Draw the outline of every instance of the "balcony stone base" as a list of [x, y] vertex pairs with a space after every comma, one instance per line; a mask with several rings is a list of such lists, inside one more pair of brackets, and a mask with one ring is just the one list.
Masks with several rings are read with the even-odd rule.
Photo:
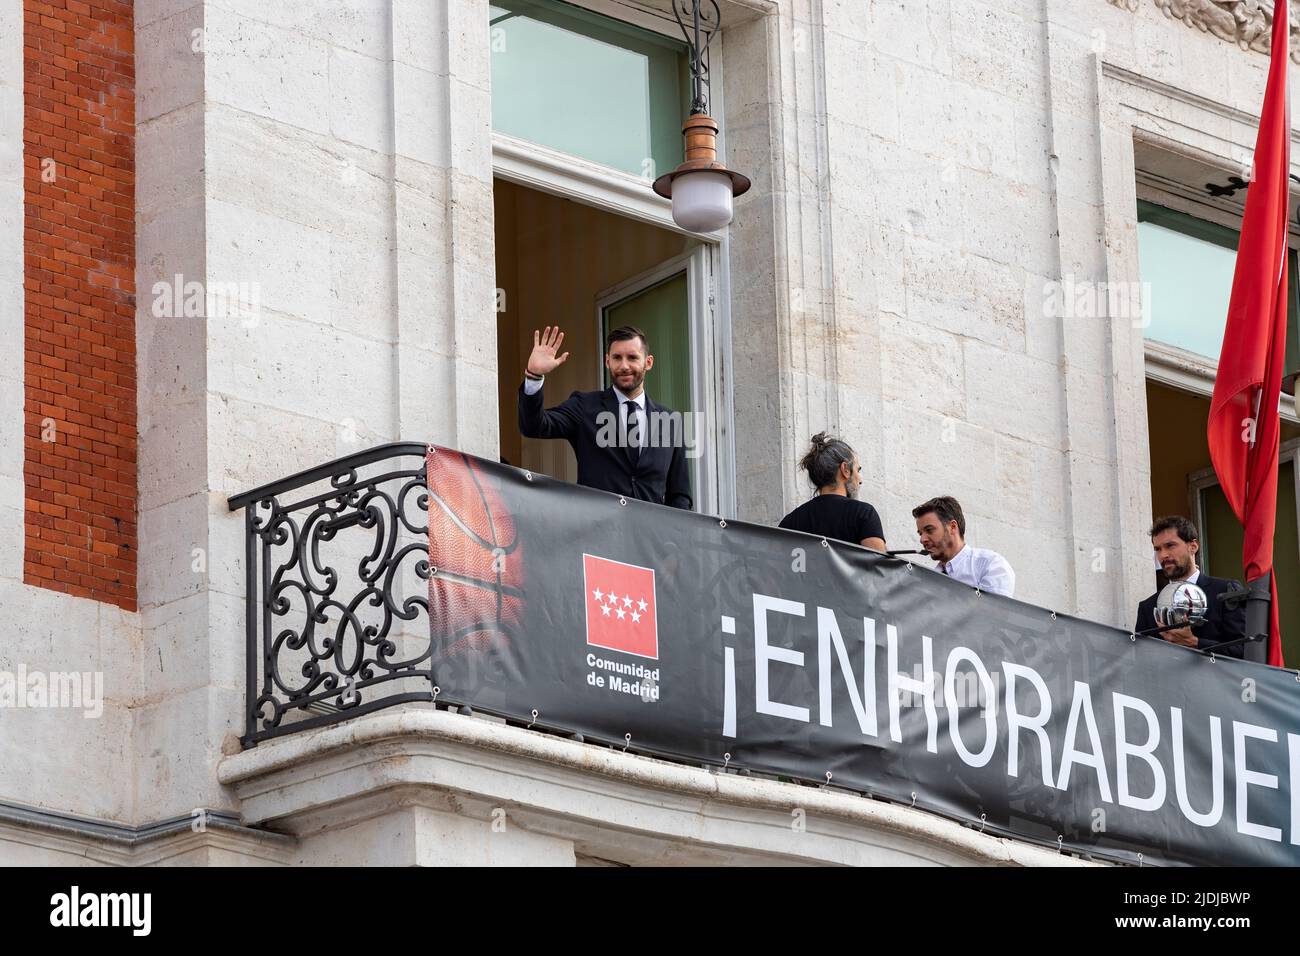
[[930, 813], [837, 790], [779, 782], [665, 762], [503, 724], [495, 720], [427, 709], [388, 711], [271, 741], [221, 761], [219, 778], [239, 795], [244, 824], [293, 836], [292, 862], [304, 865], [1076, 865], [1085, 862], [1041, 847], [988, 835]]

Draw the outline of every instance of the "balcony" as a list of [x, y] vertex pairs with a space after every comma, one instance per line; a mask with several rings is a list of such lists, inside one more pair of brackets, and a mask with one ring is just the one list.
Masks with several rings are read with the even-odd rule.
[[371, 448], [230, 498], [230, 509], [243, 511], [245, 527], [247, 702], [243, 752], [223, 759], [218, 775], [240, 798], [244, 822], [298, 837], [288, 862], [317, 863], [634, 865], [647, 864], [833, 864], [1058, 865], [1084, 862], [1075, 857], [1003, 837], [922, 810], [813, 781], [646, 755], [633, 744], [605, 746], [539, 720], [509, 720], [440, 700], [431, 665], [427, 529], [430, 504], [422, 444], [398, 443]]
[[1281, 828], [1292, 819], [1287, 790], [1293, 673], [1168, 644], [979, 590], [866, 548], [621, 498], [438, 448], [404, 443], [380, 446], [230, 498], [245, 521], [246, 704], [243, 752], [222, 760], [218, 779], [236, 790], [245, 822], [298, 836], [303, 861], [437, 863], [848, 863], [1293, 862]]
[[290, 732], [310, 729], [400, 704], [435, 702], [430, 661], [427, 583], [429, 576], [425, 445], [395, 442], [340, 459], [231, 498], [230, 509], [244, 512], [245, 530], [247, 701], [245, 748]]

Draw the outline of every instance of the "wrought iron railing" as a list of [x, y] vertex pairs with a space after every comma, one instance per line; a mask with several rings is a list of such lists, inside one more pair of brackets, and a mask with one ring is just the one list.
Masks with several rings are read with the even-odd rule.
[[246, 729], [243, 746], [398, 704], [433, 701], [428, 613], [428, 496], [423, 443], [392, 443], [365, 450], [229, 498], [229, 507], [245, 514], [246, 638]]

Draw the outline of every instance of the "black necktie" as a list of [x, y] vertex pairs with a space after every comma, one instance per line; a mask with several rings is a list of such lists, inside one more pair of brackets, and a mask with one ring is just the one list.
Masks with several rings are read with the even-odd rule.
[[623, 402], [625, 417], [625, 434], [627, 438], [628, 453], [634, 466], [638, 463], [640, 454], [640, 442], [641, 438], [640, 431], [639, 406], [631, 400]]

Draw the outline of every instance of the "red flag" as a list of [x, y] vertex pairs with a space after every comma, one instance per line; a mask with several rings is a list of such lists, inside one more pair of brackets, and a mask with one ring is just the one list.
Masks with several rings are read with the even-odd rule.
[[[1254, 156], [1254, 174], [1248, 189], [1227, 320], [1208, 423], [1208, 442], [1213, 464], [1226, 497], [1244, 529], [1243, 561], [1248, 582], [1272, 571], [1280, 435], [1279, 403], [1284, 365], [1287, 315], [1287, 225], [1289, 206], [1289, 91], [1288, 86], [1289, 2], [1275, 3], [1270, 67]], [[1276, 585], [1273, 581], [1268, 664], [1282, 666]]]

